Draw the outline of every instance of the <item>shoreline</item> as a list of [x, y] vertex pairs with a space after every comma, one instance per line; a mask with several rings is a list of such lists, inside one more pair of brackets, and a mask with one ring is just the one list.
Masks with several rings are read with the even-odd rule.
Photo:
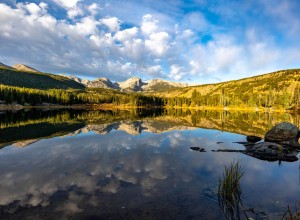
[[170, 109], [180, 109], [199, 110], [207, 110], [224, 111], [228, 111], [228, 112], [232, 111], [236, 111], [253, 112], [272, 112], [289, 113], [298, 112], [296, 111], [286, 109], [282, 109], [266, 108], [248, 107], [223, 107], [225, 108], [219, 107], [204, 106], [190, 107], [183, 107], [175, 106], [171, 107], [167, 106], [163, 108]]
[[104, 109], [102, 110], [122, 109], [135, 109], [156, 108], [160, 108], [162, 107], [154, 106], [132, 106], [121, 104], [123, 105], [105, 104], [85, 104], [65, 105], [57, 105], [53, 104], [47, 105], [27, 106], [19, 105], [7, 105], [1, 104], [0, 106], [0, 110], [13, 110], [32, 109], [78, 109], [95, 110], [100, 109], [98, 110]]
[[222, 108], [222, 107], [199, 106], [192, 107], [166, 106], [130, 106], [125, 104], [119, 105], [111, 104], [107, 103], [105, 104], [83, 104], [65, 105], [47, 104], [43, 105], [31, 106], [25, 106], [17, 104], [8, 105], [6, 104], [0, 104], [0, 110], [11, 110], [34, 109], [75, 109], [98, 110], [103, 110], [126, 109], [143, 109], [154, 108], [172, 109], [195, 110], [204, 110], [225, 111], [232, 111], [255, 112], [266, 112], [271, 113], [275, 112], [282, 113], [298, 113], [294, 110], [284, 109], [265, 108], [249, 107], [226, 107]]

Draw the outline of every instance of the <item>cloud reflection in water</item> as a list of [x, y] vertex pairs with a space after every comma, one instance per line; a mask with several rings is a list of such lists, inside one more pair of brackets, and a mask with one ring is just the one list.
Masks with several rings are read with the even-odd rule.
[[[280, 167], [275, 163], [265, 162], [238, 153], [213, 153], [211, 149], [238, 147], [231, 142], [245, 138], [242, 136], [213, 130], [195, 129], [193, 130], [176, 130], [158, 134], [143, 132], [139, 135], [132, 135], [120, 130], [113, 130], [109, 133], [100, 135], [91, 131], [86, 135], [82, 133], [74, 136], [67, 136], [38, 141], [24, 148], [7, 147], [0, 151], [0, 210], [6, 215], [11, 217], [9, 213], [14, 213], [13, 217], [17, 218], [21, 207], [27, 208], [22, 210], [22, 215], [29, 216], [45, 213], [50, 215], [45, 219], [55, 216], [82, 218], [90, 215], [119, 218], [125, 215], [132, 217], [138, 214], [145, 215], [155, 218], [157, 213], [164, 209], [165, 213], [161, 215], [167, 218], [176, 217], [183, 220], [188, 215], [195, 218], [203, 215], [209, 218], [222, 218], [217, 204], [203, 196], [203, 192], [209, 190], [213, 197], [224, 166], [235, 159], [240, 159], [245, 174], [242, 180], [242, 187], [243, 195], [249, 202], [259, 207], [267, 209], [273, 205], [272, 200], [279, 200], [284, 203], [297, 200], [296, 196], [299, 191], [296, 163], [289, 164], [285, 163]], [[209, 152], [203, 153], [190, 151], [190, 146], [202, 146]], [[215, 142], [223, 142], [219, 146]], [[263, 194], [264, 198], [259, 197]]]

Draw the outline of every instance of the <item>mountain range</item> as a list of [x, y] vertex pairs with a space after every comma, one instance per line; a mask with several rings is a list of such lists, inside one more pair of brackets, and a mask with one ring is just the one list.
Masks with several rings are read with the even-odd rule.
[[[64, 136], [73, 136], [77, 135], [81, 133], [85, 133], [93, 131], [94, 132], [101, 135], [110, 133], [112, 131], [123, 131], [128, 134], [135, 135], [141, 134], [143, 132], [147, 132], [154, 133], [158, 134], [175, 130], [192, 130], [196, 129], [196, 128], [183, 125], [177, 124], [162, 123], [153, 121], [137, 121], [133, 122], [127, 121], [121, 121], [123, 122], [118, 122], [107, 124], [89, 124], [81, 128], [70, 133], [65, 134]], [[24, 147], [34, 143], [40, 140], [40, 138], [32, 139], [14, 142], [13, 146], [18, 147]], [[0, 143], [0, 147], [2, 147], [12, 143], [13, 142], [7, 143]]]
[[160, 79], [155, 79], [143, 82], [141, 78], [135, 77], [130, 78], [124, 81], [119, 82], [115, 82], [113, 83], [110, 79], [106, 78], [98, 78], [94, 80], [91, 81], [86, 79], [83, 79], [73, 76], [62, 75], [79, 83], [80, 83], [89, 88], [95, 88], [114, 89], [126, 92], [158, 91], [169, 90], [167, 89], [177, 88], [181, 88], [186, 87], [189, 85], [185, 83], [178, 83], [164, 80]]
[[[289, 109], [293, 107], [298, 108], [300, 101], [300, 69], [295, 69], [283, 70], [256, 76], [214, 84], [209, 84], [194, 86], [189, 86], [184, 83], [178, 83], [157, 79], [144, 82], [139, 77], [134, 77], [121, 82], [113, 82], [107, 78], [100, 78], [93, 80], [81, 79], [74, 76], [67, 76], [48, 73], [44, 73], [23, 64], [10, 67], [0, 62], [0, 84], [4, 85], [45, 90], [50, 89], [74, 89], [92, 94], [91, 90], [84, 90], [91, 88], [97, 95], [96, 87], [99, 93], [104, 99], [107, 93], [116, 98], [116, 93], [126, 95], [122, 92], [142, 92], [147, 95], [174, 100], [169, 100], [167, 105], [184, 105], [198, 106], [202, 105], [209, 106], [244, 106], [275, 107]], [[187, 99], [191, 99], [190, 103]]]
[[[155, 79], [147, 81], [142, 81], [142, 79], [137, 77], [133, 77], [121, 82], [113, 82], [107, 78], [98, 78], [94, 80], [81, 79], [75, 76], [71, 76], [60, 74], [56, 76], [58, 77], [65, 78], [64, 81], [71, 80], [76, 83], [80, 85], [74, 85], [76, 90], [81, 87], [94, 88], [112, 89], [121, 91], [126, 92], [142, 92], [144, 91], [149, 92], [158, 91], [162, 91], [174, 88], [183, 88], [189, 85], [185, 83], [180, 83], [172, 82], [160, 79]], [[4, 70], [9, 71], [13, 71], [14, 75], [20, 75], [21, 72], [26, 73], [31, 73], [31, 77], [35, 77], [42, 74], [42, 75], [46, 76], [47, 73], [43, 73], [35, 69], [24, 64], [17, 64], [11, 67], [0, 62], [0, 67], [2, 71]], [[47, 74], [53, 78], [54, 74]], [[7, 83], [0, 82], [2, 85]], [[57, 85], [61, 84], [59, 81]], [[32, 89], [34, 87], [28, 86]], [[13, 85], [12, 83], [7, 85]], [[11, 72], [8, 74], [12, 75]]]

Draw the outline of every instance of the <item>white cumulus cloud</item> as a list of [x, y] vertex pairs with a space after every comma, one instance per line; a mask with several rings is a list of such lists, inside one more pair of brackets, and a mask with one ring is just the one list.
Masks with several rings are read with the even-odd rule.
[[110, 18], [105, 18], [101, 19], [101, 23], [108, 27], [110, 31], [115, 32], [119, 31], [120, 27], [120, 25], [121, 21], [117, 18], [116, 17], [112, 17]]
[[[0, 3], [0, 62], [10, 65], [17, 63], [25, 63], [43, 71], [58, 73], [68, 73], [79, 76], [100, 77], [107, 77], [113, 80], [122, 80], [135, 75], [149, 80], [153, 76], [167, 79], [208, 83], [215, 82], [217, 77], [223, 80], [235, 79], [275, 70], [296, 67], [300, 47], [298, 42], [299, 16], [295, 9], [297, 4], [288, 0], [284, 3], [280, 3], [273, 8], [265, 1], [261, 3], [251, 3], [249, 7], [259, 5], [258, 11], [262, 17], [274, 23], [270, 25], [248, 16], [245, 12], [247, 5], [233, 4], [229, 9], [221, 5], [214, 5], [207, 2], [207, 10], [220, 16], [222, 23], [213, 19], [209, 20], [209, 14], [201, 12], [183, 12], [180, 8], [183, 4], [169, 3], [169, 9], [163, 1], [151, 6], [135, 0], [123, 1], [116, 7], [108, 1], [101, 2], [73, 0], [46, 0], [39, 3], [28, 2], [10, 3]], [[274, 22], [278, 16], [279, 22]], [[282, 5], [283, 12], [279, 11]], [[56, 5], [60, 7], [58, 11]]]
[[139, 30], [137, 27], [133, 27], [133, 28], [126, 29], [121, 31], [118, 31], [115, 36], [115, 40], [116, 39], [120, 41], [127, 41], [131, 40], [135, 38]]
[[68, 9], [76, 6], [79, 1], [80, 0], [53, 0], [55, 3], [64, 8]]
[[153, 33], [157, 30], [157, 26], [158, 20], [157, 20], [150, 14], [148, 14], [143, 16], [143, 20], [142, 22], [141, 29], [145, 34], [149, 34]]
[[161, 56], [165, 54], [167, 51], [169, 47], [168, 42], [169, 38], [169, 34], [165, 32], [160, 32], [158, 33], [154, 33], [149, 36], [150, 39], [145, 41], [145, 44], [148, 49], [155, 55], [157, 56]]

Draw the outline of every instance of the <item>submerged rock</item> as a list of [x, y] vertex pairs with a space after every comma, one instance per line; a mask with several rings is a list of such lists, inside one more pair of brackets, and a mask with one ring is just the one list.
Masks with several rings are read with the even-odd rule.
[[247, 151], [246, 150], [242, 150], [230, 149], [218, 149], [216, 150], [212, 150], [212, 152], [233, 152], [242, 153], [246, 153]]
[[255, 144], [251, 149], [249, 149], [245, 152], [246, 154], [260, 159], [272, 161], [280, 160], [283, 161], [288, 161], [292, 162], [298, 160], [297, 153], [299, 153], [295, 151], [291, 151], [281, 145], [277, 143], [265, 142]]
[[246, 138], [248, 142], [250, 142], [254, 143], [258, 142], [262, 140], [262, 138], [257, 136], [247, 136]]
[[191, 150], [202, 152], [206, 152], [207, 151], [203, 148], [197, 147], [190, 147]]
[[247, 148], [251, 147], [255, 145], [255, 143], [251, 142], [232, 142], [234, 143], [241, 144]]
[[251, 149], [247, 151], [252, 152], [266, 154], [278, 155], [279, 154], [288, 153], [288, 149], [285, 148], [281, 145], [276, 143], [266, 142], [260, 142], [262, 143], [258, 143], [253, 146], [252, 149]]
[[268, 142], [272, 142], [281, 144], [286, 146], [287, 147], [300, 147], [299, 142], [298, 144], [299, 135], [299, 131], [298, 127], [288, 122], [283, 122], [275, 126], [269, 131], [265, 134], [265, 141]]
[[225, 149], [213, 150], [211, 151], [218, 152], [234, 152], [243, 153], [250, 156], [263, 160], [272, 161], [282, 161], [293, 162], [298, 160], [297, 156], [298, 152], [297, 150], [285, 148], [284, 145], [278, 144], [279, 143], [265, 142], [256, 143], [246, 142], [234, 142], [241, 144], [245, 146], [245, 150]]

